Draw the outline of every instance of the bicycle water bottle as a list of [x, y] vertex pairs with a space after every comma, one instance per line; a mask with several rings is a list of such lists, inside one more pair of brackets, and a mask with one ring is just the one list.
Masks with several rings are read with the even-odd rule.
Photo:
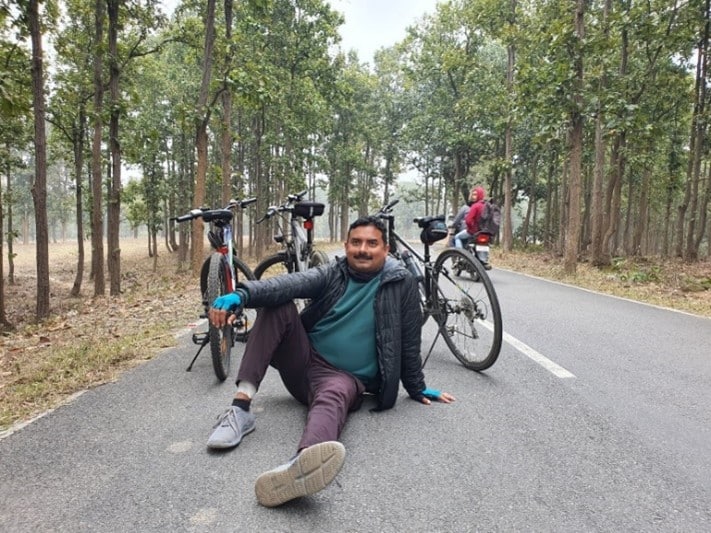
[[401, 253], [401, 257], [407, 269], [411, 272], [418, 282], [422, 280], [423, 276], [418, 264], [413, 258], [409, 250], [405, 250]]

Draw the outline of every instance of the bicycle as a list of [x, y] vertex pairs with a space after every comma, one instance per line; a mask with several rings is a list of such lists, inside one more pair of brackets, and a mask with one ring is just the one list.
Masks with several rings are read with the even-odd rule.
[[[386, 221], [387, 237], [391, 255], [402, 262], [418, 280], [423, 314], [423, 325], [431, 316], [437, 325], [438, 331], [423, 362], [423, 368], [431, 354], [437, 339], [442, 336], [450, 350], [462, 365], [471, 370], [484, 371], [496, 362], [501, 349], [503, 331], [500, 306], [493, 285], [484, 268], [467, 250], [455, 248], [447, 248], [441, 251], [434, 260], [431, 256], [430, 245], [449, 236], [443, 215], [419, 217], [413, 220], [421, 230], [420, 239], [425, 248], [422, 256], [407, 241], [395, 232], [393, 208], [400, 200], [394, 199], [377, 212], [376, 216]], [[460, 267], [476, 273], [479, 280], [457, 278], [454, 273]]]
[[[232, 199], [225, 208], [215, 209], [199, 208], [193, 209], [187, 214], [170, 219], [180, 223], [200, 218], [210, 225], [208, 239], [213, 250], [202, 266], [200, 276], [200, 288], [204, 313], [199, 317], [207, 318], [210, 307], [217, 297], [233, 291], [240, 279], [254, 280], [255, 276], [251, 269], [236, 255], [232, 230], [232, 221], [236, 208], [244, 208], [256, 202], [256, 197], [239, 201]], [[229, 374], [231, 363], [231, 350], [235, 341], [245, 342], [256, 317], [256, 310], [246, 309], [237, 318], [234, 323], [223, 328], [217, 328], [208, 322], [208, 331], [192, 335], [192, 342], [200, 347], [186, 370], [190, 372], [203, 347], [210, 345], [213, 366], [215, 374], [220, 381], [224, 381]]]
[[[323, 251], [315, 249], [313, 245], [314, 218], [323, 214], [325, 207], [323, 203], [302, 201], [308, 190], [304, 190], [298, 193], [288, 195], [286, 200], [282, 205], [269, 207], [263, 217], [257, 221], [258, 224], [279, 215], [275, 219], [276, 230], [273, 240], [282, 246], [283, 250], [264, 259], [255, 267], [254, 272], [256, 279], [275, 276], [285, 273], [300, 272], [313, 267], [328, 263], [329, 258]], [[288, 226], [285, 220], [289, 217]]]

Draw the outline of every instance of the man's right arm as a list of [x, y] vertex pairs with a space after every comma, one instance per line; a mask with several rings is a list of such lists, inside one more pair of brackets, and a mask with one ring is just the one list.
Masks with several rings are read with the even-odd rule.
[[313, 299], [320, 295], [329, 278], [329, 269], [334, 267], [333, 262], [326, 265], [311, 268], [303, 272], [286, 274], [262, 280], [246, 280], [238, 284], [237, 290], [244, 290], [247, 295], [246, 307], [252, 308], [277, 306], [298, 298]]

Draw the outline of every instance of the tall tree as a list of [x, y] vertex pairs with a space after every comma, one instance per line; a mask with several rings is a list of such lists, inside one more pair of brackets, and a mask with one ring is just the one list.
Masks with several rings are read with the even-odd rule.
[[[205, 31], [202, 70], [202, 80], [198, 97], [195, 118], [195, 125], [196, 131], [195, 144], [197, 155], [197, 166], [193, 202], [194, 207], [199, 207], [203, 205], [205, 200], [205, 189], [208, 161], [208, 133], [207, 129], [211, 114], [211, 105], [209, 101], [209, 92], [212, 75], [213, 52], [215, 43], [215, 22], [216, 0], [207, 0], [204, 24]], [[193, 220], [192, 233], [192, 246], [191, 263], [192, 271], [196, 276], [200, 271], [204, 257], [204, 249], [203, 224], [200, 218]]]
[[580, 208], [582, 163], [584, 114], [583, 99], [584, 84], [583, 49], [583, 43], [585, 36], [584, 18], [585, 14], [585, 0], [576, 0], [574, 8], [573, 28], [575, 37], [572, 44], [573, 74], [572, 86], [573, 90], [570, 114], [570, 147], [569, 166], [568, 209], [567, 231], [565, 241], [565, 257], [564, 266], [566, 273], [572, 274], [576, 271], [580, 240], [580, 221], [581, 213]]
[[32, 192], [35, 214], [36, 262], [37, 287], [36, 304], [36, 318], [38, 322], [48, 318], [50, 311], [49, 252], [48, 247], [47, 202], [47, 159], [45, 117], [45, 92], [41, 22], [39, 10], [39, 0], [28, 0], [26, 6], [26, 14], [32, 46], [32, 83], [34, 118], [35, 171]]
[[110, 111], [109, 126], [109, 147], [111, 158], [111, 176], [107, 198], [107, 231], [108, 267], [110, 282], [110, 295], [115, 296], [120, 294], [120, 249], [119, 238], [120, 216], [121, 172], [121, 146], [119, 140], [119, 123], [121, 108], [119, 89], [119, 78], [120, 74], [118, 44], [119, 24], [119, 6], [123, 4], [117, 0], [106, 0], [108, 16], [108, 38]]
[[105, 292], [103, 230], [103, 217], [102, 200], [103, 194], [102, 177], [103, 99], [104, 94], [103, 75], [105, 0], [95, 0], [95, 8], [93, 82], [94, 89], [93, 98], [93, 131], [91, 167], [92, 171], [91, 190], [92, 199], [91, 226], [92, 258], [92, 275], [94, 282], [94, 296], [103, 296]]

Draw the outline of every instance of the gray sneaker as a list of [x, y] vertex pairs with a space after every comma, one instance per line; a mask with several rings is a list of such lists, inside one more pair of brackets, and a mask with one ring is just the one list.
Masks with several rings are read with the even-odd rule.
[[255, 415], [236, 406], [232, 406], [219, 417], [213, 431], [208, 440], [207, 445], [210, 448], [219, 449], [230, 448], [238, 445], [244, 436], [251, 432], [255, 429]]
[[304, 449], [295, 457], [287, 463], [260, 475], [257, 479], [255, 485], [255, 491], [258, 502], [262, 505], [268, 507], [274, 507], [296, 498], [313, 494], [323, 489], [332, 482], [340, 470], [345, 460], [345, 448], [339, 441], [329, 441], [310, 446]]

